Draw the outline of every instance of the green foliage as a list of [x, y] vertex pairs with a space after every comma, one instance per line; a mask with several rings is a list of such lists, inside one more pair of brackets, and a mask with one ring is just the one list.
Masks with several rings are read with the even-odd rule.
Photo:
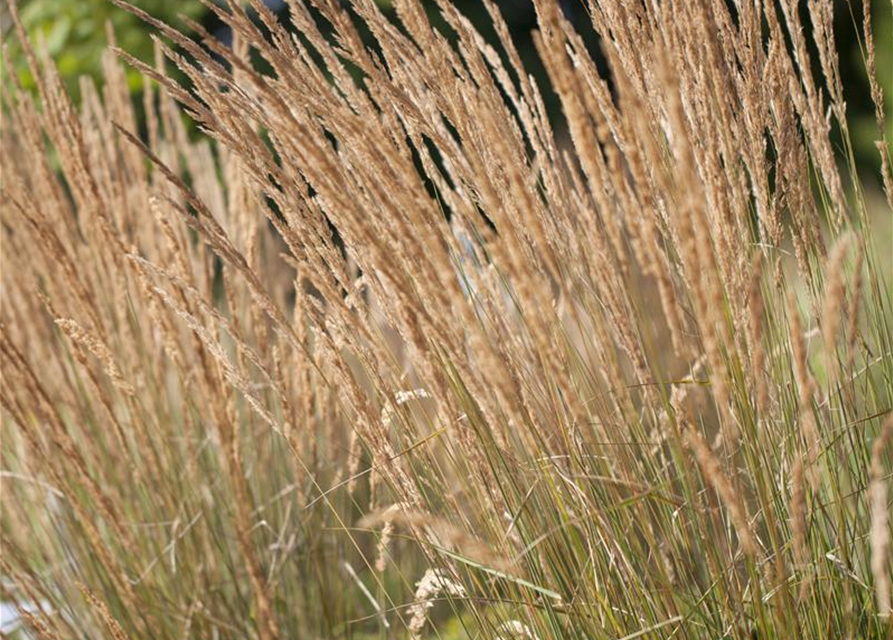
[[[101, 60], [107, 44], [107, 24], [113, 28], [119, 46], [143, 60], [151, 60], [153, 44], [146, 31], [146, 26], [131, 14], [118, 9], [108, 0], [21, 0], [19, 8], [22, 21], [32, 41], [46, 46], [69, 90], [77, 94], [78, 76], [87, 75], [97, 79], [101, 77]], [[179, 16], [200, 19], [208, 10], [197, 0], [133, 0], [134, 5], [173, 25], [181, 24]], [[11, 60], [22, 83], [28, 88], [34, 85], [20, 46], [16, 43], [10, 50]], [[127, 77], [132, 89], [137, 89], [142, 82], [139, 75], [131, 71]], [[11, 23], [4, 12], [3, 31], [11, 30]]]

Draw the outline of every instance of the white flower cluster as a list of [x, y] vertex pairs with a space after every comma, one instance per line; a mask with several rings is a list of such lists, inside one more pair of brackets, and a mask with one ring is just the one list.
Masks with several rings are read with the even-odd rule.
[[517, 620], [511, 620], [502, 624], [499, 628], [500, 640], [520, 639], [527, 640], [539, 640], [538, 636], [525, 624]]
[[432, 397], [424, 388], [420, 388], [416, 389], [399, 391], [395, 393], [395, 400], [398, 405], [401, 405], [413, 399], [427, 399]]
[[395, 405], [400, 406], [414, 399], [430, 399], [432, 396], [423, 388], [397, 391], [394, 396], [394, 404], [387, 400], [381, 412], [381, 421], [385, 427], [389, 427], [395, 414]]
[[447, 576], [442, 569], [428, 569], [423, 576], [416, 584], [416, 590], [414, 598], [414, 603], [409, 610], [411, 617], [408, 626], [412, 640], [417, 640], [424, 626], [428, 610], [433, 607], [434, 601], [442, 592], [454, 597], [465, 597], [466, 591], [464, 587]]

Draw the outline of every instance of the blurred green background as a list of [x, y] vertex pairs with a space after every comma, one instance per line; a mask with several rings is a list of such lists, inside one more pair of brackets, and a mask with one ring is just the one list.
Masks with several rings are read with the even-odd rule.
[[[18, 0], [20, 14], [33, 42], [46, 44], [72, 94], [77, 96], [77, 77], [86, 74], [101, 79], [101, 56], [106, 44], [105, 24], [109, 21], [116, 31], [119, 46], [143, 60], [152, 60], [151, 29], [130, 14], [114, 6], [107, 0]], [[840, 63], [858, 162], [866, 171], [864, 179], [878, 179], [878, 157], [874, 142], [877, 136], [860, 43], [862, 7], [861, 0], [835, 0], [836, 35], [840, 52]], [[887, 138], [893, 139], [893, 15], [888, 0], [873, 3], [874, 24], [878, 75], [887, 99], [888, 124], [891, 128]], [[228, 40], [228, 32], [212, 12], [198, 0], [130, 0], [133, 4], [176, 27], [184, 27], [178, 16], [182, 14], [197, 21], [224, 41]], [[544, 72], [536, 57], [530, 38], [530, 32], [535, 26], [535, 15], [531, 0], [496, 0], [510, 28], [528, 71], [543, 83]], [[10, 36], [12, 29], [5, 2], [1, 1], [0, 25], [17, 73], [25, 86], [33, 86], [20, 49]], [[597, 42], [589, 27], [585, 8], [586, 0], [553, 0], [560, 2], [566, 14], [587, 38], [593, 51], [597, 51]], [[493, 31], [487, 28], [486, 12], [477, 0], [454, 0], [460, 8], [482, 31], [485, 37], [493, 37]], [[135, 94], [142, 90], [142, 78], [131, 70], [129, 76], [131, 88]], [[288, 11], [284, 0], [264, 0], [275, 11], [283, 14]], [[436, 25], [439, 21], [432, 0], [424, 0]], [[384, 11], [391, 11], [390, 0], [377, 0]], [[557, 114], [558, 106], [553, 102], [547, 106], [553, 114]], [[808, 16], [804, 5], [801, 10], [808, 26]]]
[[[119, 46], [145, 60], [152, 60], [152, 45], [149, 35], [150, 28], [132, 15], [111, 4], [108, 0], [18, 0], [19, 14], [34, 44], [44, 43], [56, 63], [71, 92], [77, 94], [77, 77], [87, 74], [99, 80], [101, 76], [101, 56], [106, 46], [106, 24], [110, 23], [115, 30]], [[202, 23], [210, 12], [197, 0], [137, 0], [133, 4], [171, 24], [178, 24], [177, 15], [183, 14]], [[32, 85], [20, 48], [12, 43], [12, 60], [25, 86]], [[5, 2], [2, 6], [2, 25], [4, 36], [12, 35], [12, 25]], [[141, 83], [132, 72], [132, 90], [138, 91]]]

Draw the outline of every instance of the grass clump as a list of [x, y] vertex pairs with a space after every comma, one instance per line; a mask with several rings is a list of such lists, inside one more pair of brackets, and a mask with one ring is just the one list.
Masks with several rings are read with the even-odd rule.
[[[609, 71], [604, 72], [553, 1], [537, 0], [536, 48], [550, 82], [539, 87], [524, 70], [496, 2], [484, 0], [497, 41], [485, 39], [451, 2], [440, 0], [437, 30], [417, 0], [398, 0], [390, 14], [371, 1], [290, 0], [286, 19], [271, 14], [261, 2], [208, 4], [235, 33], [232, 51], [197, 29], [194, 40], [119, 0], [158, 34], [153, 65], [111, 46], [102, 89], [84, 81], [80, 106], [71, 103], [48, 56], [33, 52], [16, 26], [40, 93], [36, 98], [12, 82], [3, 93], [2, 277], [3, 599], [21, 611], [19, 634], [37, 638], [672, 638], [884, 638], [891, 633], [889, 485], [893, 390], [889, 228], [893, 200], [887, 132], [867, 8], [859, 28], [877, 105], [879, 189], [866, 188], [853, 160], [829, 3], [591, 2], [587, 6]], [[143, 131], [125, 83], [124, 62], [145, 75]], [[555, 92], [563, 113], [550, 122], [543, 93]], [[189, 136], [182, 114], [196, 122], [206, 137]]]

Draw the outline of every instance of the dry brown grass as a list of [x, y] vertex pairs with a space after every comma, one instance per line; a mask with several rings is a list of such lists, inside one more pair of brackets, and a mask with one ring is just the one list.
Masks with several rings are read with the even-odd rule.
[[[449, 0], [435, 3], [444, 27], [435, 28], [418, 0], [396, 0], [388, 13], [371, 0], [291, 0], [285, 23], [256, 0], [207, 5], [235, 32], [231, 51], [193, 25], [195, 40], [116, 0], [148, 22], [156, 34], [156, 61], [143, 63], [110, 44], [102, 89], [84, 81], [80, 106], [69, 101], [52, 62], [17, 32], [37, 84], [36, 98], [10, 79], [3, 95], [1, 357], [4, 597], [22, 608], [28, 633], [39, 638], [358, 638], [367, 637], [704, 638], [885, 637], [890, 629], [888, 446], [893, 377], [891, 291], [882, 267], [890, 252], [872, 232], [873, 215], [851, 149], [829, 3], [696, 1], [587, 3], [610, 73], [604, 75], [555, 2], [535, 0], [539, 24], [533, 39], [550, 81], [542, 87], [526, 73], [496, 2], [484, 0], [496, 38], [487, 40]], [[892, 209], [890, 162], [869, 17], [861, 27], [878, 118], [882, 181]], [[126, 85], [122, 61], [144, 74], [144, 130]], [[562, 115], [550, 121], [544, 92], [555, 92]]]

